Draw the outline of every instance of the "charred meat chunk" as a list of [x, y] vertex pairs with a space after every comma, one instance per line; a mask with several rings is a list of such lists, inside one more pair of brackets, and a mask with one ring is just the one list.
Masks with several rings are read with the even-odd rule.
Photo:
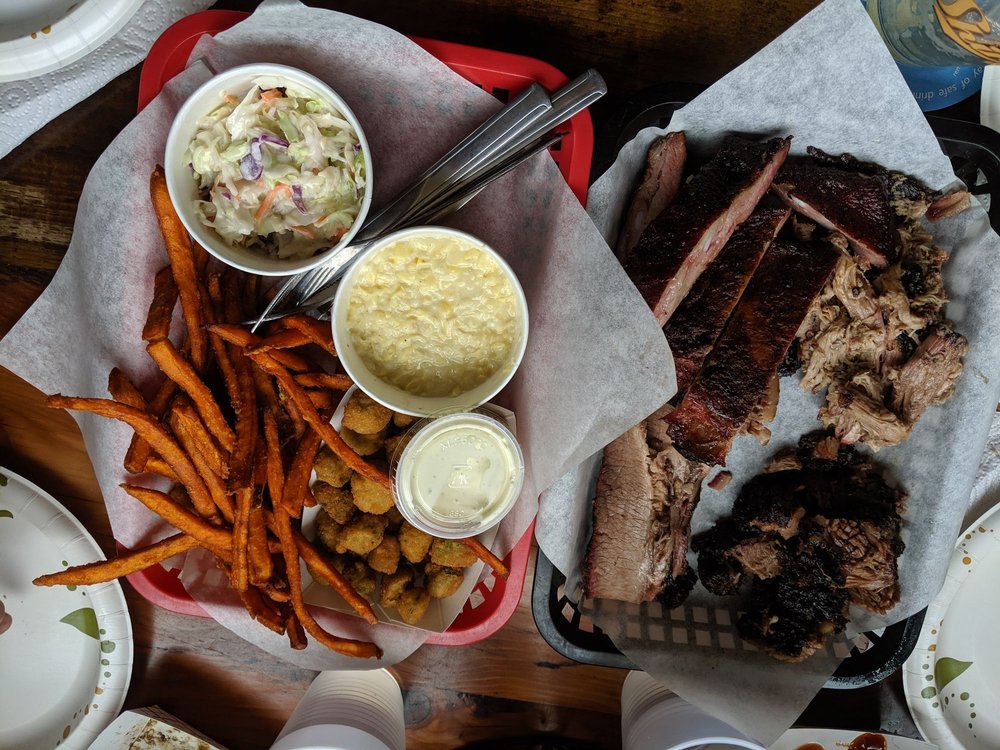
[[721, 595], [735, 594], [746, 579], [751, 581], [747, 611], [736, 623], [741, 637], [760, 645], [775, 658], [791, 661], [803, 660], [823, 646], [827, 637], [845, 629], [849, 602], [885, 615], [899, 599], [897, 559], [904, 549], [900, 534], [906, 495], [886, 483], [874, 465], [853, 449], [824, 434], [804, 436], [795, 452], [785, 451], [774, 459], [779, 468], [749, 480], [734, 503], [732, 514], [695, 539], [699, 574], [708, 591]]

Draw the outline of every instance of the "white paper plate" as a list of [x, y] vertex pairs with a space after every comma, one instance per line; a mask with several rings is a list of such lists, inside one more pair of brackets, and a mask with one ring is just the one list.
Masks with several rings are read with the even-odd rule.
[[20, 80], [37, 76], [64, 67], [94, 50], [120, 30], [130, 19], [142, 4], [144, 0], [0, 0], [0, 82]]
[[1000, 633], [997, 623], [1000, 617], [1000, 505], [996, 505], [959, 537], [942, 589], [929, 606], [917, 645], [903, 667], [904, 691], [913, 719], [924, 738], [945, 750], [996, 750], [1000, 745]]
[[104, 558], [93, 538], [59, 502], [31, 483], [0, 466], [0, 514], [0, 597], [13, 623], [0, 637], [0, 747], [22, 750], [49, 750], [56, 747], [84, 750], [119, 713], [129, 685], [133, 660], [132, 631], [125, 600], [118, 581], [87, 587], [35, 587], [31, 581], [39, 575]]
[[[769, 750], [796, 750], [804, 745], [814, 743], [824, 750], [846, 750], [852, 741], [864, 733], [851, 730], [818, 729], [806, 728], [795, 728], [789, 730], [770, 746]], [[892, 735], [882, 734], [886, 741], [886, 750], [932, 750], [933, 746], [921, 741]], [[808, 750], [820, 750], [812, 747]]]

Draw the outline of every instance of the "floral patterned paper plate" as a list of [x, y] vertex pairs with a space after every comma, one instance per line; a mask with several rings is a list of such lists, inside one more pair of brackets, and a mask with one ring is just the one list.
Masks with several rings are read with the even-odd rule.
[[996, 505], [966, 530], [958, 540], [942, 589], [929, 606], [918, 644], [903, 667], [904, 690], [911, 714], [922, 736], [943, 750], [996, 750], [1000, 744], [1000, 641], [997, 623], [1000, 619], [1000, 505]]
[[0, 603], [5, 611], [0, 622], [0, 749], [49, 750], [56, 747], [84, 750], [120, 712], [129, 684], [133, 660], [131, 624], [122, 590], [117, 581], [88, 587], [36, 587], [31, 582], [37, 575], [104, 558], [93, 538], [61, 504], [35, 485], [0, 466]]

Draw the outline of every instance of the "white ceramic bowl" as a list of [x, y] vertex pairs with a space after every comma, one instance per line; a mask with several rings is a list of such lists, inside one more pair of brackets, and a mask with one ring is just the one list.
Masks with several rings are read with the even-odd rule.
[[[491, 400], [512, 378], [524, 355], [528, 336], [528, 309], [523, 290], [515, 274], [503, 258], [485, 243], [469, 234], [449, 228], [429, 226], [405, 229], [388, 235], [377, 241], [354, 262], [340, 283], [333, 305], [331, 317], [334, 342], [341, 363], [358, 387], [375, 400], [393, 410], [415, 416], [429, 416], [449, 411], [470, 410]], [[505, 363], [480, 384], [456, 396], [417, 396], [387, 382], [374, 374], [364, 362], [354, 346], [347, 321], [349, 304], [359, 273], [364, 266], [381, 251], [400, 240], [427, 234], [442, 235], [463, 240], [481, 250], [494, 260], [512, 286], [519, 323], [518, 336]]]
[[[268, 63], [260, 63], [235, 67], [216, 75], [193, 92], [180, 108], [168, 133], [164, 158], [165, 177], [171, 200], [183, 224], [194, 239], [222, 262], [246, 272], [270, 276], [279, 276], [299, 273], [320, 265], [333, 251], [348, 244], [360, 229], [370, 208], [372, 192], [372, 167], [370, 150], [360, 123], [345, 101], [331, 88], [313, 75], [292, 67]], [[318, 98], [335, 107], [354, 128], [361, 146], [365, 166], [366, 182], [358, 215], [351, 227], [336, 244], [307, 258], [272, 258], [260, 251], [232, 246], [211, 228], [202, 224], [195, 211], [195, 202], [198, 197], [198, 186], [191, 173], [184, 155], [196, 132], [198, 120], [221, 104], [221, 95], [228, 94], [241, 98], [250, 90], [253, 80], [261, 76], [276, 76], [316, 94]]]

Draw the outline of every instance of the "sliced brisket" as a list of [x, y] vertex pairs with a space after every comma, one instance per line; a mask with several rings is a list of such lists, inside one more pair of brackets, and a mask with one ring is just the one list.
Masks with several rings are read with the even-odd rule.
[[676, 371], [678, 394], [683, 395], [701, 367], [737, 304], [765, 252], [790, 214], [790, 209], [772, 200], [765, 199], [748, 219], [739, 226], [718, 256], [700, 277], [690, 292], [664, 327], [664, 332], [671, 349]]
[[658, 413], [633, 428], [607, 446], [598, 479], [593, 508], [593, 530], [583, 566], [584, 596], [636, 603], [658, 599], [669, 607], [677, 606], [688, 595], [696, 579], [686, 560], [691, 518], [708, 468], [688, 461], [674, 450], [666, 433], [662, 416]]
[[684, 132], [675, 132], [656, 138], [648, 149], [646, 168], [628, 210], [616, 250], [617, 257], [624, 262], [649, 224], [673, 201], [680, 187], [686, 159], [686, 140]]
[[758, 143], [732, 136], [725, 139], [717, 155], [683, 186], [674, 202], [646, 228], [624, 267], [662, 326], [666, 323], [704, 269], [712, 262], [738, 225], [748, 218], [770, 185], [788, 152], [790, 137]]
[[790, 344], [817, 295], [831, 277], [840, 253], [828, 243], [814, 242], [800, 246], [779, 240], [772, 243], [710, 355], [678, 407], [668, 415], [668, 431], [677, 449], [688, 458], [708, 464], [723, 464], [733, 439], [744, 426], [753, 409], [760, 403]]

